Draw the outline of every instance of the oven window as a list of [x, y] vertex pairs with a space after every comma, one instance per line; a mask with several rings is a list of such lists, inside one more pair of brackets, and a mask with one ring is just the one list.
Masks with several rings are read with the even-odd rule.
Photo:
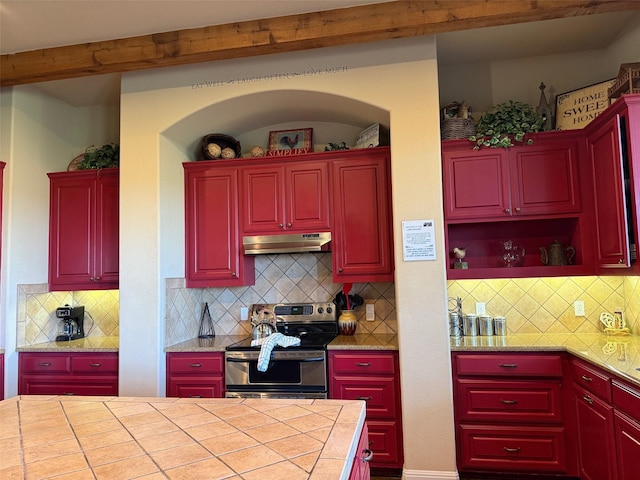
[[249, 384], [301, 384], [301, 365], [300, 361], [279, 360], [275, 362], [271, 360], [265, 373], [257, 370], [257, 362], [249, 362]]

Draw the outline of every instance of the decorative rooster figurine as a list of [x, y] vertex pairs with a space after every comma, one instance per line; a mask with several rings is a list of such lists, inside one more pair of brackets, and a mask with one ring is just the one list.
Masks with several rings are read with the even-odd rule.
[[293, 149], [298, 142], [299, 137], [298, 133], [293, 140], [290, 136], [285, 136], [281, 137], [280, 142], [281, 145], [290, 149]]

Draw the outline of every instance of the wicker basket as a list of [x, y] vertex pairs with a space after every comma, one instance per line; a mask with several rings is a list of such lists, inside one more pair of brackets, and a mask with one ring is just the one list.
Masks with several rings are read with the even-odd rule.
[[228, 135], [215, 133], [206, 135], [202, 138], [201, 148], [202, 160], [216, 159], [209, 154], [207, 147], [210, 143], [215, 143], [219, 145], [221, 149], [230, 148], [235, 152], [237, 158], [242, 157], [240, 142], [233, 137]]
[[475, 134], [476, 132], [475, 124], [472, 119], [456, 118], [446, 118], [442, 120], [441, 127], [441, 140], [461, 139], [465, 139]]

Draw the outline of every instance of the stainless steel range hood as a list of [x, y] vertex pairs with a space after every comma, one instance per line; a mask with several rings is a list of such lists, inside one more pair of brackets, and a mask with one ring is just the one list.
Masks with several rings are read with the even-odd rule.
[[283, 234], [275, 235], [249, 236], [243, 237], [244, 253], [250, 255], [265, 254], [288, 253], [299, 253], [329, 251], [331, 236], [331, 232], [321, 232], [319, 233]]

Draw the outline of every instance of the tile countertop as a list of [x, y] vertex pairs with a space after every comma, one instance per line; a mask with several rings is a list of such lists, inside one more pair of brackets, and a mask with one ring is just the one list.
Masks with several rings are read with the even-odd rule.
[[67, 480], [144, 478], [252, 480], [299, 480], [348, 479], [365, 417], [365, 401], [315, 400], [199, 399], [112, 397], [23, 396], [0, 401], [2, 456], [0, 479], [49, 478], [61, 474]]
[[119, 352], [119, 337], [86, 337], [81, 339], [69, 341], [57, 342], [54, 341], [25, 346], [20, 346], [16, 348], [16, 352]]
[[622, 336], [599, 334], [518, 334], [488, 337], [487, 336], [450, 338], [451, 352], [477, 352], [524, 351], [536, 352], [553, 351], [566, 351], [578, 357], [588, 361], [622, 378], [630, 381], [640, 386], [640, 340], [640, 336], [632, 335]]

